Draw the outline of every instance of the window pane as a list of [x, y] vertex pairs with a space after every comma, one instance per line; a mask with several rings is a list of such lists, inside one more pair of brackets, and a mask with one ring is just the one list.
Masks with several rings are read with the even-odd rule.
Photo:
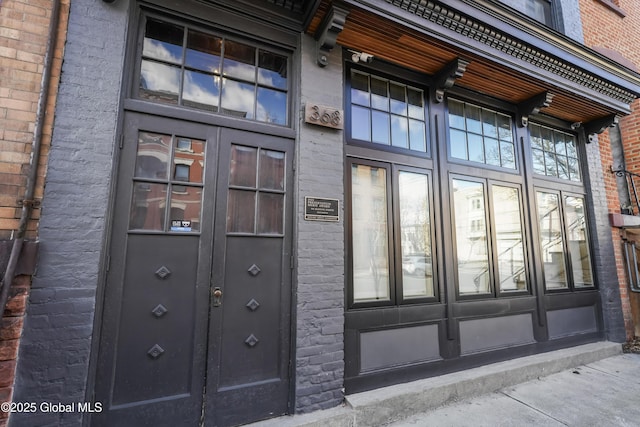
[[149, 19], [146, 24], [143, 46], [143, 56], [177, 64], [181, 63], [182, 59], [182, 51], [184, 32], [183, 27], [172, 24]]
[[373, 110], [371, 113], [372, 115], [372, 134], [371, 138], [372, 142], [374, 142], [386, 145], [390, 145], [390, 117], [388, 113]]
[[282, 125], [286, 125], [287, 121], [287, 95], [285, 92], [264, 88], [258, 88], [257, 95], [257, 103], [256, 120], [264, 122]]
[[467, 148], [466, 137], [466, 132], [462, 131], [451, 129], [450, 134], [451, 157], [461, 159], [468, 160]]
[[481, 135], [480, 135], [470, 133], [467, 135], [468, 139], [469, 160], [482, 163], [485, 163], [484, 152], [483, 139]]
[[401, 241], [402, 273], [403, 281], [403, 298], [423, 297], [434, 296], [432, 258], [430, 235], [431, 235], [427, 176], [415, 173], [399, 172], [399, 190]]
[[570, 179], [569, 167], [568, 163], [568, 159], [566, 156], [558, 155], [556, 156], [558, 172], [558, 176], [563, 179]]
[[407, 88], [407, 92], [409, 107], [409, 116], [420, 120], [424, 120], [424, 112], [423, 95], [423, 91], [411, 88]]
[[410, 148], [410, 149], [423, 152], [426, 151], [426, 131], [424, 122], [411, 119], [409, 119]]
[[570, 179], [574, 181], [581, 181], [580, 171], [579, 167], [578, 160], [574, 158], [568, 158], [569, 167], [570, 175]]
[[135, 176], [139, 178], [167, 179], [167, 166], [169, 159], [169, 152], [171, 141], [171, 136], [167, 135], [145, 132], [139, 132], [137, 154], [135, 172]]
[[218, 76], [191, 71], [185, 71], [183, 87], [183, 105], [190, 107], [216, 112], [218, 111], [218, 107], [220, 91], [220, 79]]
[[562, 226], [560, 221], [559, 202], [559, 195], [541, 192], [537, 192], [537, 196], [539, 228], [540, 232], [542, 256], [546, 289], [552, 289], [567, 288], [567, 280], [565, 271], [564, 250], [563, 245]]
[[285, 188], [284, 177], [285, 153], [276, 151], [262, 149], [260, 153], [260, 188], [265, 189], [279, 190], [283, 191]]
[[369, 109], [361, 107], [356, 106], [352, 106], [351, 124], [351, 128], [352, 138], [367, 141], [371, 141], [371, 126], [369, 113]]
[[516, 165], [515, 161], [514, 146], [511, 142], [506, 142], [502, 141], [501, 143], [500, 155], [501, 153], [501, 166], [515, 169]]
[[287, 89], [287, 58], [283, 56], [260, 50], [258, 60], [258, 83], [280, 89]]
[[389, 103], [387, 85], [387, 81], [371, 77], [371, 106], [374, 108], [385, 111], [389, 111]]
[[408, 148], [408, 127], [407, 118], [393, 115], [391, 117], [392, 145], [398, 147], [404, 148]]
[[389, 300], [390, 296], [389, 284], [388, 221], [387, 215], [386, 170], [375, 167], [353, 164], [352, 169], [352, 212], [353, 266], [352, 270], [354, 302]]
[[[194, 140], [187, 138], [177, 137], [174, 146], [174, 161], [175, 179], [197, 183], [203, 183], [204, 157], [204, 141]], [[180, 178], [178, 178], [178, 169], [180, 169]]]
[[258, 233], [265, 234], [283, 234], [283, 219], [284, 195], [282, 194], [260, 193], [259, 200]]
[[449, 114], [448, 113], [449, 120], [449, 124], [451, 128], [465, 130], [464, 109], [464, 103], [457, 101], [453, 100], [449, 100], [448, 104]]
[[254, 233], [255, 213], [255, 203], [256, 193], [253, 191], [247, 191], [230, 189], [228, 195], [227, 222], [227, 232]]
[[186, 57], [185, 62], [186, 66], [200, 70], [220, 74], [220, 68], [222, 40], [223, 39], [206, 34], [190, 30], [188, 33]]
[[230, 170], [229, 185], [234, 186], [241, 186], [245, 187], [256, 188], [256, 183], [257, 149], [255, 148], [234, 145], [231, 149], [231, 159]]
[[183, 223], [181, 231], [199, 231], [201, 206], [202, 188], [195, 187], [181, 186], [173, 185], [171, 195], [171, 216], [169, 219], [171, 222], [179, 220], [185, 220], [189, 223]]
[[527, 289], [524, 249], [520, 209], [519, 193], [516, 188], [497, 186], [492, 186], [493, 206], [495, 214], [496, 246], [498, 258], [498, 273], [499, 287], [500, 291], [521, 290]]
[[131, 207], [129, 229], [164, 231], [164, 225], [167, 189], [167, 185], [163, 184], [153, 184], [149, 183], [135, 182], [133, 186], [133, 193]]
[[485, 155], [486, 163], [492, 165], [501, 166], [499, 144], [497, 139], [489, 138], [484, 138], [485, 150]]
[[512, 130], [511, 117], [499, 114], [497, 115], [498, 123], [498, 129], [499, 139], [502, 141], [508, 141], [513, 142], [513, 134]]
[[177, 104], [178, 98], [180, 79], [180, 68], [167, 65], [152, 61], [143, 60], [141, 64], [141, 73], [139, 87], [139, 95], [141, 98], [164, 103]]
[[565, 214], [568, 234], [567, 238], [572, 268], [574, 284], [575, 287], [590, 287], [594, 285], [592, 276], [590, 255], [587, 232], [587, 227], [584, 209], [584, 199], [579, 197], [565, 197]]
[[460, 180], [455, 179], [453, 183], [454, 208], [455, 212], [454, 221], [455, 226], [458, 273], [458, 288], [461, 295], [470, 294], [486, 293], [490, 292], [489, 256], [487, 242], [487, 231], [485, 221], [485, 198], [483, 185], [479, 183]]
[[255, 64], [255, 54], [256, 50], [254, 47], [233, 41], [225, 40], [224, 49], [224, 54], [223, 73], [225, 77], [228, 76], [233, 77], [252, 82], [255, 82], [255, 73], [256, 69]]
[[466, 115], [466, 126], [468, 132], [473, 132], [478, 134], [482, 134], [481, 111], [479, 107], [467, 104], [465, 105]]
[[222, 82], [222, 113], [238, 117], [250, 119], [254, 118], [253, 110], [255, 97], [253, 84], [243, 83], [224, 78]]
[[545, 151], [545, 164], [546, 168], [545, 172], [547, 176], [553, 176], [557, 177], [558, 175], [557, 167], [556, 158], [555, 154], [548, 152]]
[[370, 106], [369, 93], [369, 80], [368, 76], [361, 73], [355, 72], [353, 69], [351, 72], [351, 103], [366, 106]]
[[389, 87], [390, 91], [391, 105], [391, 112], [395, 114], [407, 116], [407, 105], [405, 97], [405, 86], [397, 85], [399, 84], [390, 83]]
[[541, 150], [536, 149], [532, 149], [533, 164], [534, 172], [538, 174], [545, 174], [546, 168], [545, 170], [544, 157], [544, 152]]
[[494, 138], [498, 138], [498, 132], [496, 124], [496, 113], [487, 110], [483, 110], [482, 119], [483, 117], [483, 133], [485, 137]]

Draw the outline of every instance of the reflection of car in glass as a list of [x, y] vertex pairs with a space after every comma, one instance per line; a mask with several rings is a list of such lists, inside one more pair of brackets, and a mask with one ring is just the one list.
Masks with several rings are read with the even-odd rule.
[[408, 274], [418, 276], [432, 276], [432, 267], [431, 258], [427, 256], [423, 255], [408, 255], [403, 257], [402, 264], [403, 271]]

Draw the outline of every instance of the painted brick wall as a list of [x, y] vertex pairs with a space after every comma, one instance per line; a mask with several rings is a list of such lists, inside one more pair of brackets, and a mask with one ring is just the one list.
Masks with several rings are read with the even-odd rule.
[[[18, 203], [24, 196], [31, 155], [38, 104], [41, 92], [45, 58], [54, 4], [53, 0], [4, 0], [0, 6], [0, 239], [10, 248], [13, 231], [17, 229], [21, 212]], [[12, 401], [13, 389], [18, 352], [31, 280], [30, 275], [19, 275], [13, 281], [0, 326], [0, 402]], [[42, 199], [57, 91], [66, 34], [69, 0], [61, 0], [59, 9], [57, 34], [53, 52], [47, 102], [42, 130], [42, 144], [35, 195], [36, 200]], [[32, 212], [25, 237], [30, 240], [36, 240], [40, 209], [36, 208]], [[6, 425], [10, 414], [0, 412], [0, 426]], [[6, 258], [0, 262], [0, 274], [4, 274]]]
[[[580, 0], [581, 17], [584, 35], [584, 44], [606, 54], [615, 59], [640, 69], [640, 11], [640, 2], [633, 0]], [[622, 250], [621, 230], [611, 229], [616, 270], [619, 283], [619, 292], [622, 303], [622, 309], [627, 339], [637, 334], [632, 315], [633, 311], [640, 312], [640, 299], [630, 295]], [[632, 114], [621, 119], [619, 124], [628, 169], [636, 173], [640, 172], [640, 100], [632, 104]], [[601, 148], [601, 165], [606, 194], [606, 204], [610, 213], [620, 213], [620, 204], [615, 176], [610, 172], [614, 162], [611, 152], [608, 131], [599, 136], [599, 144]], [[640, 319], [635, 319], [635, 324], [640, 326]]]
[[[116, 138], [116, 127], [127, 19], [128, 1], [120, 0], [112, 4], [91, 0], [73, 0], [70, 5], [67, 40], [61, 77], [39, 230], [40, 252], [38, 270], [33, 280], [19, 353], [14, 395], [14, 401], [68, 403], [85, 401], [96, 303], [96, 289], [99, 278], [104, 235], [106, 226], [113, 154]], [[39, 413], [33, 414], [14, 414], [8, 425], [79, 425], [82, 415], [77, 413]]]
[[[342, 132], [303, 123], [304, 103], [311, 102], [343, 109], [341, 50], [337, 48], [330, 54], [330, 63], [323, 69], [316, 64], [315, 40], [305, 35], [302, 42], [301, 57], [301, 93], [301, 117], [297, 157], [297, 198], [298, 202], [297, 219], [298, 238], [297, 245], [297, 347], [296, 366], [296, 412], [305, 412], [337, 406], [344, 399], [342, 394], [344, 366], [343, 336], [344, 324], [344, 254], [343, 167], [344, 161]], [[303, 207], [305, 195], [340, 199], [340, 223], [305, 221]]]

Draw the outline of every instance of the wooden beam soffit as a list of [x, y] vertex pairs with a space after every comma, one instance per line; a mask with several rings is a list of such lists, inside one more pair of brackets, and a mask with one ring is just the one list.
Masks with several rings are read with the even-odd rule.
[[328, 64], [328, 53], [335, 47], [338, 36], [343, 29], [348, 15], [350, 11], [345, 6], [333, 4], [321, 23], [316, 32], [315, 36], [317, 43], [317, 62], [319, 66], [324, 67]]
[[518, 125], [521, 127], [528, 127], [529, 116], [538, 114], [542, 108], [549, 107], [554, 96], [551, 92], [546, 91], [534, 96], [529, 99], [518, 104], [518, 118], [519, 116]]
[[601, 118], [593, 120], [583, 125], [585, 133], [587, 136], [587, 143], [591, 143], [596, 141], [596, 135], [602, 133], [608, 128], [617, 125], [619, 121], [619, 117], [615, 114], [611, 114], [611, 115]]
[[435, 98], [436, 102], [441, 103], [444, 99], [444, 95], [455, 83], [457, 79], [461, 78], [470, 62], [460, 58], [456, 58], [444, 67], [434, 76]]

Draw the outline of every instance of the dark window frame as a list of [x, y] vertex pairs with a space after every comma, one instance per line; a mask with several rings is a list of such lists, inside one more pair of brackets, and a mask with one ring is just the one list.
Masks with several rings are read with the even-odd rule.
[[[127, 85], [126, 97], [134, 101], [142, 107], [148, 105], [150, 110], [170, 108], [184, 111], [190, 114], [241, 120], [258, 125], [274, 126], [281, 129], [290, 130], [296, 126], [293, 119], [294, 115], [296, 85], [293, 81], [293, 75], [294, 51], [275, 45], [268, 44], [259, 39], [246, 37], [246, 33], [239, 30], [235, 32], [229, 31], [216, 23], [202, 23], [186, 16], [174, 14], [166, 14], [149, 7], [141, 7], [138, 12], [137, 21], [137, 31], [134, 48], [131, 49], [132, 71], [129, 75]], [[217, 37], [226, 40], [252, 46], [256, 51], [256, 58], [260, 50], [286, 57], [287, 63], [287, 81], [286, 88], [278, 90], [286, 95], [286, 111], [285, 124], [280, 124], [259, 120], [255, 117], [250, 119], [242, 118], [232, 115], [206, 109], [195, 108], [183, 104], [182, 97], [184, 78], [184, 71], [193, 70], [184, 63], [185, 52], [183, 52], [181, 63], [176, 65], [180, 71], [178, 101], [174, 103], [155, 102], [144, 98], [139, 95], [139, 84], [143, 59], [143, 48], [146, 23], [148, 19], [152, 19], [183, 27], [184, 33], [183, 47], [186, 42], [188, 31], [195, 31]], [[264, 86], [257, 80], [253, 82], [254, 88], [253, 112], [256, 112], [258, 103], [257, 94], [260, 88], [271, 88], [271, 86]], [[218, 105], [222, 104], [220, 92]], [[232, 78], [233, 81], [243, 81], [236, 78]]]

